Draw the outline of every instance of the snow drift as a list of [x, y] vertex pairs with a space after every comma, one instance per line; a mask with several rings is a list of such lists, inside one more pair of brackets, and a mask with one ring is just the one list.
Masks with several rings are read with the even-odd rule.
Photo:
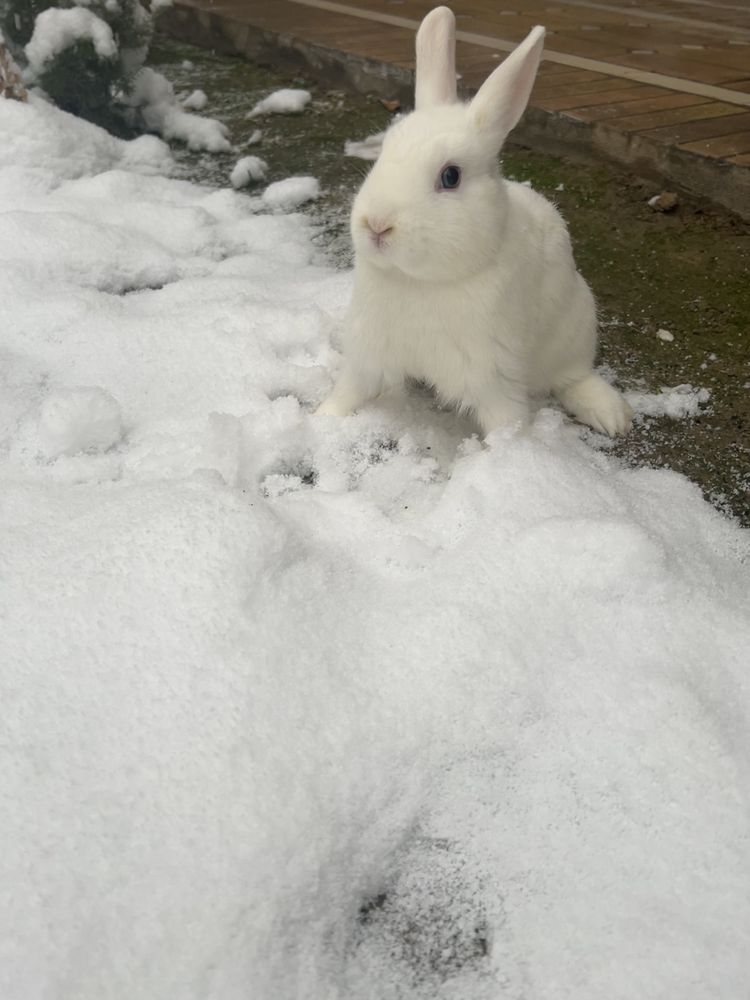
[[710, 509], [690, 482], [669, 472], [622, 468], [587, 445], [557, 411], [542, 409], [528, 435], [475, 439], [472, 427], [419, 392], [374, 403], [350, 419], [313, 418], [309, 411], [329, 389], [350, 278], [319, 259], [304, 216], [256, 214], [257, 201], [160, 177], [169, 160], [161, 144], [121, 143], [50, 108], [0, 101], [0, 211], [15, 235], [0, 242], [2, 386], [0, 393], [0, 637], [3, 768], [0, 772], [0, 993], [5, 1000], [50, 996], [95, 1000], [358, 998], [729, 1000], [746, 996], [750, 922], [748, 681], [750, 552], [747, 535]]

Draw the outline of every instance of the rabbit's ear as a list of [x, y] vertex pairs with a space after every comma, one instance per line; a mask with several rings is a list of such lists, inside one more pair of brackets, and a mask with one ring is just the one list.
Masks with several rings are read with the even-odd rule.
[[449, 8], [442, 6], [434, 9], [424, 18], [419, 28], [416, 39], [416, 69], [415, 106], [417, 110], [457, 102], [457, 92], [455, 66], [455, 17]]
[[480, 130], [491, 138], [499, 149], [507, 135], [518, 122], [527, 105], [537, 72], [542, 53], [545, 31], [543, 27], [535, 26], [524, 41], [516, 47], [493, 72], [483, 84], [470, 104], [470, 112]]

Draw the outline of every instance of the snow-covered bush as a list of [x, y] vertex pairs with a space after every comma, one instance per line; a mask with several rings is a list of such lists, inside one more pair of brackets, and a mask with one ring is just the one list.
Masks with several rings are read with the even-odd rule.
[[131, 89], [135, 76], [145, 60], [153, 29], [153, 14], [137, 0], [88, 0], [84, 6], [64, 1], [53, 5], [45, 0], [0, 0], [0, 24], [19, 60], [26, 63], [25, 78], [41, 87], [61, 108], [120, 132], [126, 125], [118, 97]]
[[151, 0], [148, 10], [140, 0], [7, 0], [0, 0], [0, 39], [4, 31], [15, 57], [24, 65], [24, 80], [39, 87], [61, 108], [105, 127], [116, 134], [150, 131], [188, 144], [192, 149], [222, 152], [230, 149], [226, 126], [218, 121], [190, 113], [205, 106], [208, 98], [198, 90], [182, 105], [168, 80], [162, 75], [144, 66], [153, 32], [154, 18], [172, 0]]

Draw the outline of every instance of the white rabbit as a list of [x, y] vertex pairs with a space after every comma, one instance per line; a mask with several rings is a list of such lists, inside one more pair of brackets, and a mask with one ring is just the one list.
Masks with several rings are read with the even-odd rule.
[[633, 413], [620, 394], [592, 370], [598, 336], [594, 296], [576, 269], [566, 225], [554, 207], [530, 188], [501, 178], [497, 152], [526, 107], [541, 56], [545, 29], [537, 26], [492, 74], [469, 104], [457, 102], [455, 68], [455, 18], [447, 7], [438, 7], [425, 16], [417, 35], [416, 110], [393, 125], [385, 135], [382, 151], [354, 201], [350, 226], [356, 252], [353, 296], [346, 323], [343, 367], [331, 394], [317, 413], [344, 416], [383, 391], [413, 377], [431, 383], [441, 401], [473, 412], [484, 434], [499, 426], [526, 422], [530, 397], [553, 393], [576, 418], [610, 435], [626, 432]]

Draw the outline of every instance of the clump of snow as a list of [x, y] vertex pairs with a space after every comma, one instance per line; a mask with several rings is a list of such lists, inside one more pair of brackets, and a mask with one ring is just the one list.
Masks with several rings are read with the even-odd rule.
[[230, 181], [233, 187], [237, 189], [243, 187], [248, 186], [251, 182], [263, 180], [266, 175], [268, 167], [266, 162], [257, 156], [248, 156], [242, 158], [237, 162], [230, 175]]
[[181, 66], [182, 70], [190, 71], [195, 68], [194, 63], [190, 60], [186, 59], [182, 61]]
[[201, 111], [206, 107], [208, 100], [207, 96], [204, 91], [197, 89], [182, 100], [182, 104], [185, 109], [193, 111]]
[[[0, 164], [5, 178], [10, 178], [14, 170], [21, 170], [27, 186], [32, 175], [39, 187], [49, 189], [58, 186], [62, 180], [94, 174], [121, 166], [142, 173], [167, 173], [173, 168], [173, 162], [168, 146], [155, 136], [143, 136], [131, 141], [123, 141], [84, 120], [61, 111], [32, 94], [24, 107], [14, 101], [0, 101]], [[9, 195], [14, 185], [13, 181], [9, 187]]]
[[309, 91], [302, 89], [280, 89], [255, 104], [248, 117], [271, 113], [278, 114], [301, 113], [311, 100], [311, 95]]
[[280, 211], [289, 211], [309, 201], [318, 199], [320, 192], [320, 186], [317, 179], [309, 176], [287, 178], [270, 184], [264, 191], [262, 197], [265, 204], [272, 209]]
[[668, 342], [674, 342], [674, 335], [669, 331], [663, 328], [661, 328], [656, 331], [657, 338], [663, 341]]
[[689, 384], [684, 384], [669, 388], [662, 388], [659, 393], [632, 392], [625, 393], [626, 398], [636, 414], [651, 417], [669, 417], [673, 419], [693, 418], [700, 413], [700, 408], [710, 400], [710, 390], [703, 388], [696, 388]]
[[262, 137], [262, 133], [260, 129], [255, 129], [250, 136], [246, 141], [246, 145], [253, 145], [257, 144], [261, 141]]
[[79, 6], [67, 9], [53, 7], [42, 11], [36, 17], [32, 36], [25, 48], [25, 54], [29, 64], [29, 68], [35, 76], [43, 72], [48, 62], [64, 50], [80, 40], [86, 39], [91, 41], [98, 56], [103, 59], [115, 59], [118, 50], [111, 27], [103, 20], [85, 7]]
[[157, 132], [165, 139], [183, 141], [190, 149], [214, 152], [225, 152], [231, 150], [227, 127], [216, 119], [206, 118], [185, 111], [176, 98], [172, 84], [161, 74], [145, 66], [137, 75], [128, 101], [134, 108], [139, 108], [147, 127]]
[[346, 156], [358, 158], [369, 161], [373, 161], [377, 159], [380, 154], [385, 133], [380, 132], [371, 135], [360, 141], [346, 140], [344, 152]]
[[122, 418], [120, 406], [110, 393], [100, 387], [77, 387], [66, 389], [57, 389], [46, 396], [40, 408], [38, 426], [38, 435], [42, 452], [49, 458], [56, 458], [62, 455], [73, 455], [83, 452], [103, 452], [114, 446], [122, 438]]
[[[82, 130], [80, 156], [72, 167], [60, 154], [69, 116], [18, 104], [10, 118], [0, 101], [0, 210], [14, 228], [0, 255], [3, 363], [0, 367], [0, 702], [3, 706], [0, 847], [2, 995], [11, 998], [291, 998], [367, 1000], [572, 1000], [743, 997], [750, 977], [750, 677], [750, 543], [746, 534], [706, 505], [697, 488], [673, 472], [624, 468], [591, 448], [559, 413], [541, 409], [528, 433], [476, 439], [472, 425], [419, 391], [376, 399], [347, 420], [311, 416], [340, 362], [335, 346], [351, 290], [351, 276], [324, 264], [305, 216], [255, 213], [250, 198], [124, 168], [121, 146]], [[47, 403], [73, 384], [100, 387], [120, 402], [129, 434], [111, 449], [40, 459], [26, 437]], [[124, 252], [130, 273], [158, 252], [172, 283], [121, 289]], [[58, 427], [91, 429], [97, 407], [89, 396], [80, 426], [70, 405]], [[107, 233], [108, 251], [76, 259], [97, 228]]]

